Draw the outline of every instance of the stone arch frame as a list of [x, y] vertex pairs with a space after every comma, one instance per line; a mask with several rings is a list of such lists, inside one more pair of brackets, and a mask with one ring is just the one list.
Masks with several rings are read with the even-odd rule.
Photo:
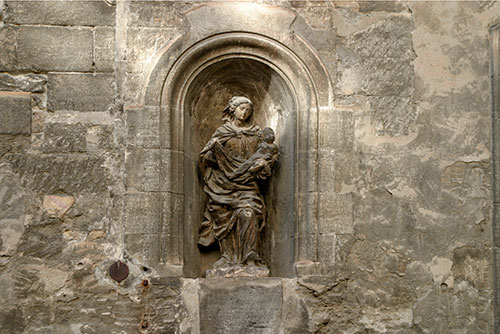
[[[189, 88], [199, 73], [212, 64], [225, 59], [251, 59], [269, 66], [284, 80], [295, 97], [295, 143], [293, 158], [295, 162], [293, 183], [294, 195], [293, 209], [294, 213], [292, 251], [293, 255], [287, 267], [276, 276], [297, 276], [293, 267], [317, 262], [318, 180], [318, 110], [330, 109], [333, 95], [331, 82], [325, 67], [312, 47], [297, 34], [284, 43], [262, 34], [244, 31], [231, 31], [211, 35], [194, 41], [192, 37], [182, 35], [161, 51], [147, 81], [143, 97], [143, 108], [159, 109], [159, 139], [162, 161], [160, 176], [161, 212], [157, 229], [161, 237], [145, 247], [158, 247], [162, 250], [155, 259], [145, 259], [163, 275], [197, 277], [200, 273], [184, 259], [196, 257], [196, 246], [192, 234], [196, 220], [186, 198], [190, 190], [186, 189], [187, 158], [185, 153], [186, 137], [185, 97]], [[178, 182], [180, 174], [184, 182]]]
[[[498, 260], [500, 257], [500, 239], [498, 218], [500, 215], [500, 158], [500, 134], [498, 131], [500, 124], [500, 22], [490, 27], [489, 31], [490, 43], [490, 60], [492, 111], [491, 118], [492, 122], [491, 141], [492, 160], [491, 162], [493, 178], [492, 187], [492, 253], [493, 285], [494, 293], [493, 300], [494, 308], [497, 309], [500, 304], [500, 292], [499, 287], [500, 267]], [[498, 312], [494, 313], [494, 331], [496, 334], [500, 327], [500, 316]]]

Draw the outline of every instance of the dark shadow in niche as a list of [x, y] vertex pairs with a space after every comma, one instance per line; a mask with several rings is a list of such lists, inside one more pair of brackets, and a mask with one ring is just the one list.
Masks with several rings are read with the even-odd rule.
[[297, 104], [293, 93], [281, 75], [271, 67], [257, 60], [245, 58], [231, 58], [219, 61], [207, 67], [195, 76], [188, 88], [184, 102], [184, 196], [185, 220], [184, 233], [185, 241], [184, 248], [185, 268], [185, 275], [193, 277], [200, 277], [206, 269], [210, 268], [220, 255], [217, 247], [201, 250], [197, 247], [198, 229], [203, 217], [203, 208], [206, 200], [198, 167], [198, 154], [217, 127], [223, 124], [221, 119], [223, 110], [232, 96], [246, 96], [254, 102], [254, 113], [256, 124], [262, 127], [270, 126], [276, 133], [276, 143], [280, 149], [280, 157], [270, 182], [263, 185], [267, 210], [267, 224], [261, 236], [261, 252], [271, 271], [271, 276], [280, 277], [293, 277], [294, 248], [295, 168], [296, 106]]

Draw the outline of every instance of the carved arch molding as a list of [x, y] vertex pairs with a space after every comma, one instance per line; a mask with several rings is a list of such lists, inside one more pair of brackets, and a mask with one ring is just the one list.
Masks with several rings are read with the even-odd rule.
[[[257, 124], [275, 127], [280, 151], [280, 161], [267, 193], [266, 201], [269, 208], [269, 222], [264, 232], [263, 249], [271, 270], [271, 276], [292, 277], [297, 275], [297, 268], [303, 265], [314, 265], [317, 261], [317, 237], [316, 227], [318, 216], [318, 113], [332, 108], [333, 97], [331, 81], [328, 72], [316, 50], [298, 31], [310, 29], [305, 25], [294, 27], [290, 24], [284, 29], [278, 25], [268, 31], [258, 31], [255, 25], [238, 25], [238, 12], [230, 9], [232, 16], [225, 15], [222, 9], [214, 12], [212, 8], [203, 8], [187, 19], [195, 21], [197, 15], [221, 15], [221, 20], [232, 20], [226, 25], [209, 29], [201, 24], [192, 24], [187, 33], [180, 36], [157, 55], [155, 63], [151, 70], [143, 95], [143, 110], [158, 111], [158, 129], [150, 135], [158, 137], [161, 169], [158, 192], [160, 213], [151, 224], [153, 233], [144, 239], [144, 248], [158, 251], [144, 252], [143, 262], [156, 270], [162, 275], [192, 277], [200, 277], [203, 271], [215, 261], [215, 252], [201, 252], [197, 246], [198, 229], [202, 219], [203, 194], [197, 168], [197, 157], [202, 145], [217, 126], [221, 125], [221, 111], [231, 95], [245, 95], [254, 101]], [[295, 22], [295, 13], [281, 10], [277, 15], [270, 15], [281, 22]], [[266, 17], [269, 12], [259, 12]]]

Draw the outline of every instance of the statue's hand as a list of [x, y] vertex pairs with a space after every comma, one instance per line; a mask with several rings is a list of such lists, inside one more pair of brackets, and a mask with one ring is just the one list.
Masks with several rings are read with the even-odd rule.
[[267, 162], [265, 160], [259, 159], [248, 169], [249, 171], [249, 172], [253, 173], [257, 172], [265, 167], [266, 164], [267, 166]]
[[203, 158], [205, 163], [210, 164], [214, 164], [216, 163], [216, 159], [214, 153], [211, 151], [207, 151], [209, 152], [206, 152]]

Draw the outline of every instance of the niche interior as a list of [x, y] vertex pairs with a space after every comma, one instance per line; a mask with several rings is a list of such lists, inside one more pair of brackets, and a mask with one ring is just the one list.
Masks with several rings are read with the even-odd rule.
[[290, 276], [286, 268], [291, 268], [293, 264], [294, 206], [294, 167], [295, 110], [296, 106], [292, 92], [282, 77], [270, 66], [256, 60], [240, 57], [235, 57], [214, 62], [198, 73], [187, 88], [184, 104], [184, 209], [191, 222], [185, 222], [185, 237], [190, 245], [190, 269], [186, 268], [194, 276], [198, 276], [212, 265], [218, 259], [219, 251], [217, 247], [210, 249], [193, 247], [196, 245], [199, 225], [203, 219], [203, 210], [206, 199], [202, 188], [203, 184], [198, 169], [198, 154], [217, 127], [222, 125], [222, 111], [232, 96], [247, 96], [254, 104], [254, 116], [256, 123], [262, 127], [269, 126], [276, 131], [276, 143], [280, 149], [279, 161], [273, 171], [273, 176], [263, 189], [267, 208], [266, 225], [261, 236], [261, 251], [263, 257], [269, 265], [272, 276]]
[[164, 198], [157, 230], [161, 231], [155, 244], [151, 243], [147, 246], [160, 249], [158, 258], [146, 259], [163, 276], [200, 277], [218, 259], [219, 251], [216, 247], [209, 249], [200, 249], [197, 244], [199, 227], [202, 221], [205, 198], [198, 165], [198, 154], [216, 128], [222, 125], [222, 112], [232, 96], [246, 96], [254, 102], [254, 120], [260, 127], [272, 127], [276, 133], [276, 143], [279, 147], [279, 160], [264, 191], [267, 210], [267, 224], [261, 236], [261, 252], [269, 267], [271, 277], [293, 277], [297, 275], [297, 264], [314, 263], [317, 255], [315, 243], [317, 239], [315, 227], [318, 209], [317, 198], [318, 110], [328, 107], [331, 85], [324, 67], [308, 45], [298, 38], [290, 39], [295, 52], [273, 39], [251, 32], [226, 32], [193, 41], [181, 38], [164, 50], [156, 60], [144, 91], [144, 110], [158, 110], [158, 139], [163, 158], [159, 193]]

